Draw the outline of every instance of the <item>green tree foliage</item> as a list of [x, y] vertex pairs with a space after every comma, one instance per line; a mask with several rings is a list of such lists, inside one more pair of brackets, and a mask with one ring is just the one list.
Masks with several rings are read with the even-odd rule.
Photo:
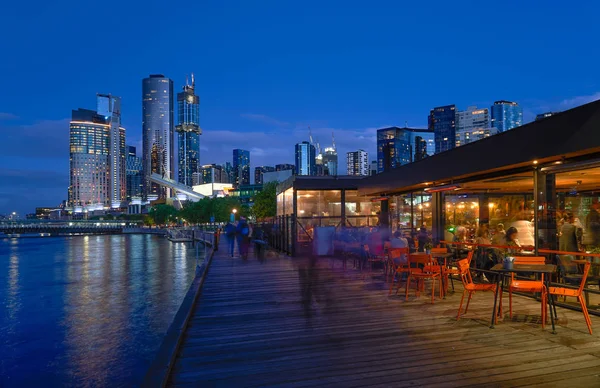
[[160, 225], [167, 224], [176, 220], [178, 213], [176, 209], [172, 205], [160, 204], [159, 205], [153, 206], [147, 214], [153, 219], [154, 223]]
[[204, 198], [196, 202], [190, 202], [186, 203], [180, 212], [179, 217], [189, 223], [193, 224], [210, 222], [211, 216], [214, 216], [215, 222], [227, 222], [233, 209], [237, 209], [237, 214], [247, 216], [249, 211], [247, 206], [242, 206], [237, 198], [233, 197], [224, 197], [222, 198]]
[[264, 185], [262, 190], [255, 196], [252, 211], [257, 220], [276, 216], [276, 190], [277, 182], [271, 182]]

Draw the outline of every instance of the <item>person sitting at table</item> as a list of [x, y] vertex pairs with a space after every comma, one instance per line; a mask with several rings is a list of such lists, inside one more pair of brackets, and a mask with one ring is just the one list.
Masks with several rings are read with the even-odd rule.
[[429, 242], [431, 241], [425, 226], [422, 226], [417, 236], [418, 244], [418, 251], [420, 252], [424, 252], [424, 245]]
[[517, 237], [518, 235], [518, 230], [514, 227], [510, 227], [506, 232], [504, 245], [511, 248], [506, 248], [506, 254], [513, 255], [521, 251], [521, 246]]
[[[390, 241], [390, 249], [401, 248], [405, 248], [409, 247], [408, 242], [406, 238], [402, 237], [401, 232], [397, 230], [398, 231], [394, 232], [393, 237]], [[396, 265], [407, 262], [406, 261], [406, 255], [402, 255], [402, 256], [398, 258], [394, 258], [394, 262]]]

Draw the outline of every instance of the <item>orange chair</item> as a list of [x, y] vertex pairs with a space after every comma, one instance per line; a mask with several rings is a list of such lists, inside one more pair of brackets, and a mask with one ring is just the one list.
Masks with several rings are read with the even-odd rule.
[[[460, 268], [458, 266], [458, 261], [457, 264], [456, 269], [455, 267], [445, 266], [443, 274], [445, 278], [446, 282], [446, 291], [447, 293], [448, 285], [448, 279], [452, 280], [452, 275], [461, 276]], [[466, 258], [462, 260], [467, 260], [470, 267], [474, 253], [473, 251], [469, 251]], [[452, 281], [452, 288], [454, 292], [454, 286]]]
[[[391, 295], [393, 287], [395, 275], [399, 275], [398, 282], [398, 287], [399, 287], [401, 279], [402, 274], [410, 272], [410, 266], [408, 263], [409, 247], [403, 248], [392, 248], [389, 253], [388, 260], [388, 265], [390, 269], [389, 273], [391, 278], [390, 281], [391, 281], [389, 293], [388, 295]], [[395, 259], [401, 259], [403, 255], [407, 259], [404, 263], [396, 264]]]
[[[415, 280], [416, 284], [415, 294], [418, 296], [419, 290], [423, 288], [425, 278], [426, 279], [431, 279], [432, 285], [431, 300], [434, 304], [435, 288], [435, 282], [437, 279], [440, 283], [440, 298], [442, 298], [442, 281], [440, 267], [434, 260], [431, 255], [425, 254], [411, 254], [408, 259], [409, 265], [415, 264], [417, 268], [411, 268], [408, 274], [406, 285], [406, 300], [408, 300], [408, 291], [411, 280]], [[422, 264], [423, 269], [418, 268]]]
[[[469, 294], [464, 313], [466, 315], [470, 301], [474, 292], [479, 291], [491, 291], [495, 293], [497, 289], [496, 284], [478, 284], [474, 283], [472, 277], [470, 269], [470, 261], [468, 257], [457, 262], [458, 269], [464, 288], [461, 300], [459, 307], [457, 316], [457, 320], [459, 320], [465, 295], [468, 291]], [[500, 316], [501, 314], [501, 303], [500, 305]]]
[[[574, 297], [578, 298], [589, 332], [590, 336], [592, 333], [592, 325], [591, 321], [584, 298], [582, 294], [590, 269], [591, 263], [586, 260], [584, 264], [583, 274], [581, 280], [581, 282], [578, 289], [574, 289], [562, 287], [549, 287], [549, 294], [554, 295]], [[579, 260], [574, 262], [580, 262]]]
[[[546, 316], [546, 302], [547, 298], [546, 287], [544, 283], [544, 274], [541, 275], [539, 280], [526, 280], [516, 279], [514, 273], [511, 273], [511, 281], [509, 287], [509, 315], [512, 320], [512, 293], [516, 291], [518, 292], [537, 293], [541, 293], [541, 308], [542, 328], [545, 328]], [[528, 257], [524, 256], [522, 257], [515, 257], [514, 261], [514, 265], [545, 265], [545, 257]]]

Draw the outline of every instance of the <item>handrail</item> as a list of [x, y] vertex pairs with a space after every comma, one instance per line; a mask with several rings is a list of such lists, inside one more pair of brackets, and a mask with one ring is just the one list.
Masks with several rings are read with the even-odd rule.
[[[440, 242], [449, 245], [464, 245], [505, 249], [518, 250], [516, 251], [528, 250], [533, 248], [533, 246], [509, 246], [486, 244], [482, 244], [466, 242], [451, 242], [443, 240], [440, 240]], [[600, 257], [600, 253], [594, 253], [566, 251], [555, 250], [545, 249], [538, 249], [539, 254], [540, 253], [564, 255], [582, 256], [589, 257]]]

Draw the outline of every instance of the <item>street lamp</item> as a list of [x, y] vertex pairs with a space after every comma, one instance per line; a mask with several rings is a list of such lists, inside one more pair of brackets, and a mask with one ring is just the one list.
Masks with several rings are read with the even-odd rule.
[[230, 215], [230, 222], [235, 222], [235, 214], [237, 213], [237, 209], [233, 208], [235, 209], [232, 209], [232, 213]]

